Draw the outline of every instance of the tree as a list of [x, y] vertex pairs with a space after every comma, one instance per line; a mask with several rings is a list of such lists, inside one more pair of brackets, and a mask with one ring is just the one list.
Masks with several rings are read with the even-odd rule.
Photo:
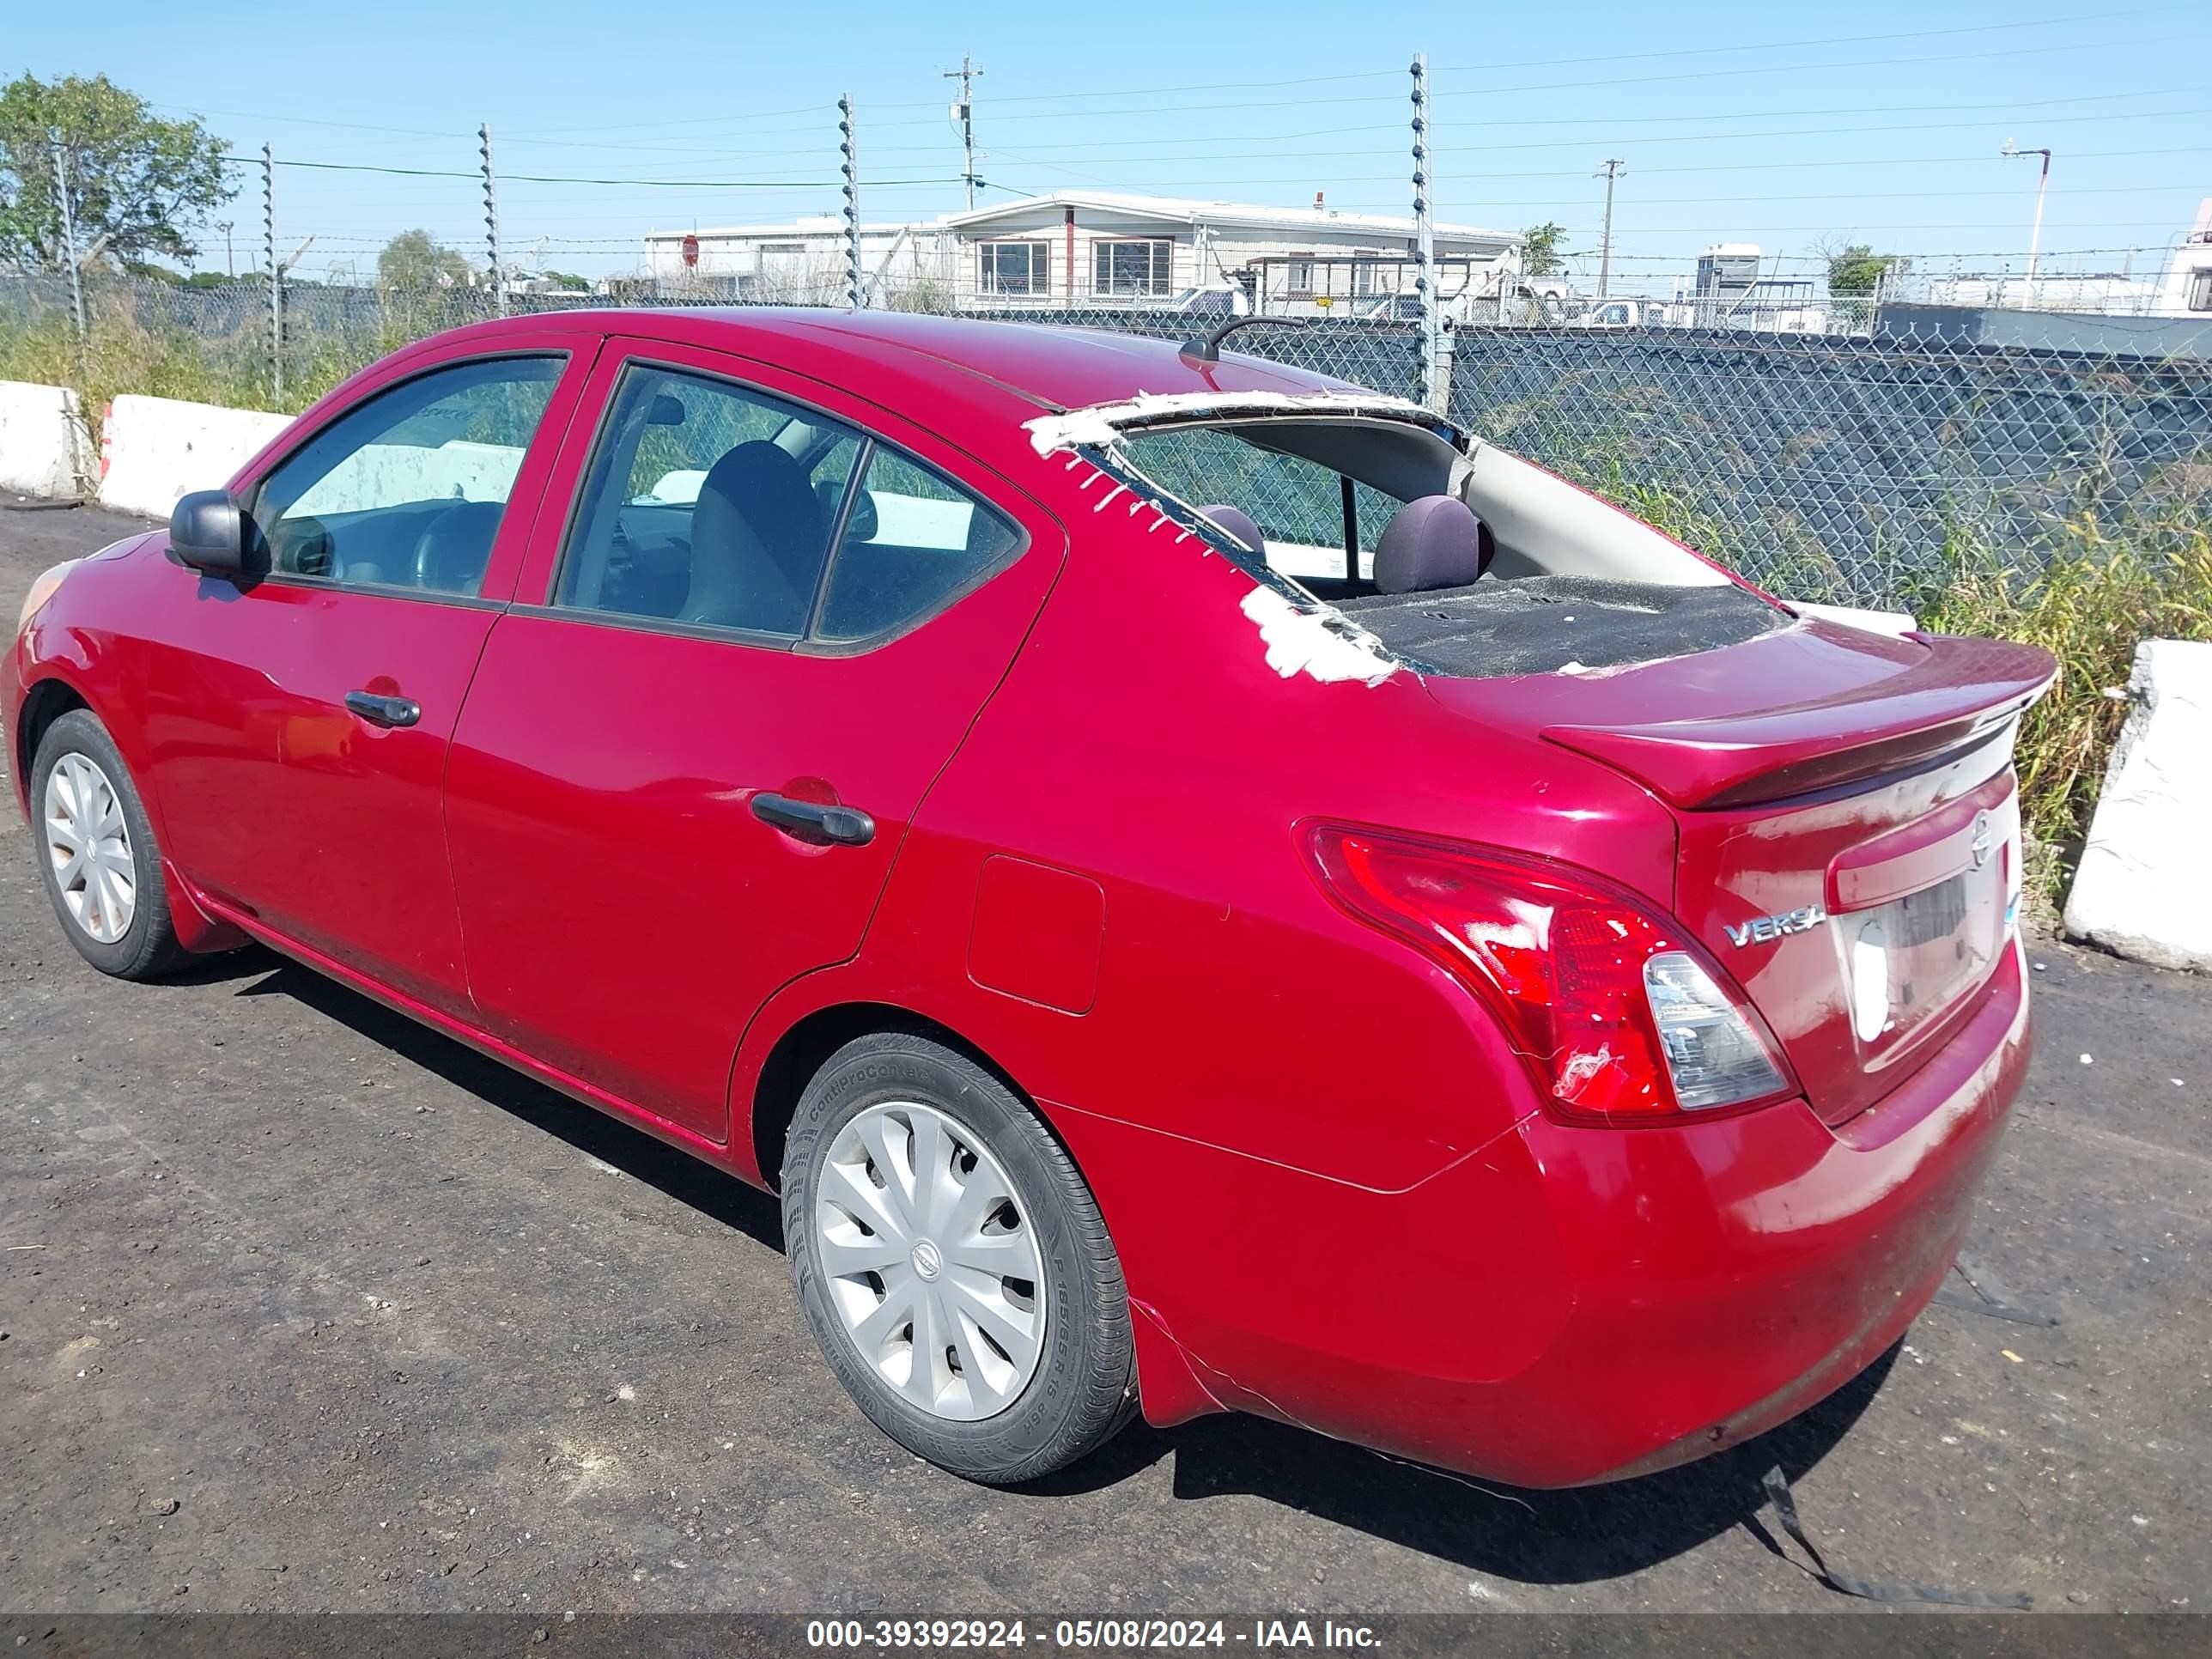
[[1875, 254], [1869, 245], [1855, 243], [1823, 250], [1827, 261], [1829, 293], [1837, 298], [1872, 296], [1887, 276], [1903, 272], [1910, 267], [1908, 257], [1893, 253]]
[[427, 230], [413, 229], [395, 235], [377, 257], [379, 283], [386, 288], [408, 289], [470, 285], [472, 270], [461, 255], [436, 243]]
[[1524, 275], [1530, 276], [1546, 276], [1558, 274], [1562, 269], [1566, 233], [1560, 224], [1547, 222], [1530, 228], [1524, 232], [1522, 268]]
[[46, 83], [27, 74], [0, 88], [0, 262], [33, 269], [62, 270], [66, 264], [52, 146], [59, 139], [80, 262], [98, 257], [120, 264], [156, 255], [187, 261], [198, 252], [193, 235], [237, 190], [224, 178], [222, 143], [194, 118], [157, 119], [143, 100], [100, 76], [65, 76]]

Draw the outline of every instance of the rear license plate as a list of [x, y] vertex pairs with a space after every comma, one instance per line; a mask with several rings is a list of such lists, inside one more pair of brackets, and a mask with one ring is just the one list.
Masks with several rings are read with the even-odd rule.
[[1837, 917], [1850, 992], [1854, 1033], [1863, 1050], [1891, 1050], [1907, 1043], [1932, 1020], [1984, 982], [1993, 965], [2002, 932], [2002, 878], [1994, 861], [1984, 870], [1959, 873], [1935, 885], [1875, 908]]

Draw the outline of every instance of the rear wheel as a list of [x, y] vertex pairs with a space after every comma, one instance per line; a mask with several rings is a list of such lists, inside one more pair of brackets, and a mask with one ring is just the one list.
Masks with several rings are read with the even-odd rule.
[[857, 1404], [882, 1430], [920, 1455], [972, 1480], [1007, 1485], [1042, 1476], [1088, 1454], [1124, 1424], [1135, 1407], [1133, 1351], [1123, 1277], [1094, 1199], [1072, 1161], [1039, 1119], [997, 1079], [950, 1048], [916, 1036], [887, 1033], [860, 1038], [836, 1053], [806, 1089], [790, 1132], [781, 1181], [786, 1242], [801, 1304], [830, 1365]]
[[172, 927], [157, 842], [134, 784], [107, 731], [91, 713], [79, 708], [59, 716], [41, 736], [33, 769], [30, 792], [39, 866], [50, 900], [70, 942], [86, 960], [104, 973], [127, 979], [148, 979], [173, 970], [186, 958]]

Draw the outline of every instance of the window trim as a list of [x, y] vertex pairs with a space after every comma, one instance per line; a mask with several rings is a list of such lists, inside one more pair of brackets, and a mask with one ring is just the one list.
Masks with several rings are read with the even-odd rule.
[[[1170, 236], [1100, 236], [1091, 240], [1092, 294], [1115, 298], [1146, 298], [1174, 294], [1175, 237]], [[1142, 246], [1165, 252], [1164, 277], [1156, 268], [1163, 262], [1156, 257], [1152, 263], [1156, 269], [1148, 274], [1147, 285], [1127, 290], [1100, 283], [1100, 258], [1116, 246]]]
[[[562, 583], [575, 549], [575, 538], [587, 487], [614, 432], [614, 418], [630, 375], [642, 370], [719, 382], [776, 404], [816, 414], [850, 432], [859, 441], [859, 453], [867, 453], [871, 434], [843, 416], [732, 375], [633, 353], [622, 357], [601, 410], [590, 448], [564, 510], [559, 544], [542, 601], [514, 609], [527, 613], [647, 626], [647, 631], [718, 639], [787, 651], [806, 637], [720, 624], [703, 624], [559, 603]], [[806, 617], [810, 628], [836, 550], [834, 540], [825, 545]], [[858, 474], [857, 469], [848, 476], [835, 523], [842, 527]]]
[[[543, 361], [557, 364], [547, 408], [574, 370], [577, 353], [572, 346], [539, 348], [519, 347], [483, 353], [468, 353], [435, 360], [378, 386], [363, 397], [349, 400], [331, 411], [259, 470], [248, 483], [242, 500], [234, 492], [233, 498], [256, 536], [263, 534], [258, 514], [263, 494], [270, 479], [317, 440], [354, 413], [403, 388], [453, 368], [504, 362]], [[394, 583], [349, 582], [336, 578], [272, 568], [246, 574], [251, 585], [264, 582], [331, 592], [358, 593], [489, 609], [506, 609], [509, 601]], [[542, 413], [518, 467], [518, 480], [532, 451], [547, 436], [544, 416]], [[496, 554], [499, 535], [506, 531], [511, 493], [494, 535], [493, 553]], [[561, 441], [556, 434], [549, 441]]]
[[[834, 657], [863, 655], [926, 626], [1018, 562], [1035, 544], [1027, 526], [995, 498], [860, 420], [814, 400], [745, 379], [737, 373], [655, 356], [647, 349], [626, 349], [614, 358], [613, 382], [599, 413], [591, 446], [563, 509], [559, 539], [541, 599], [507, 606], [514, 614], [747, 646], [787, 654]], [[807, 617], [807, 632], [798, 636], [556, 605], [589, 477], [611, 431], [613, 416], [625, 377], [640, 368], [722, 383], [834, 422], [854, 434], [860, 443], [835, 522]], [[842, 548], [842, 533], [866, 471], [863, 464], [884, 447], [978, 499], [1016, 532], [1005, 555], [932, 606], [889, 629], [858, 640], [823, 641], [813, 635]], [[612, 337], [607, 345], [625, 339], [633, 348], [667, 344], [638, 337]]]
[[2184, 299], [2185, 310], [2191, 313], [2212, 313], [2212, 265], [2193, 267], [2190, 272], [2189, 285]]
[[[1051, 289], [1050, 264], [1051, 241], [1042, 237], [1011, 236], [981, 240], [976, 244], [979, 258], [979, 289], [982, 294], [998, 297], [1021, 298], [1050, 297]], [[1000, 248], [1018, 246], [1029, 249], [1030, 270], [1026, 286], [1018, 290], [1001, 287], [999, 283], [994, 255]]]

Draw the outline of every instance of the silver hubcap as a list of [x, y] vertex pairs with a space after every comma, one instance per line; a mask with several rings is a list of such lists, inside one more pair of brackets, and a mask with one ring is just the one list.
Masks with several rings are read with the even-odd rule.
[[102, 944], [115, 944], [128, 932], [136, 909], [137, 876], [128, 826], [115, 787], [102, 769], [88, 757], [74, 752], [63, 756], [50, 774], [45, 791], [44, 829], [54, 878], [69, 915], [89, 938]]
[[908, 1401], [936, 1416], [961, 1421], [987, 1418], [1012, 1405], [1035, 1374], [1042, 1355], [1047, 1312], [1040, 1256], [1032, 1227], [1002, 1169], [974, 1133], [932, 1106], [893, 1101], [868, 1107], [840, 1129], [820, 1170], [814, 1206], [814, 1244], [832, 1305], [863, 1360]]

